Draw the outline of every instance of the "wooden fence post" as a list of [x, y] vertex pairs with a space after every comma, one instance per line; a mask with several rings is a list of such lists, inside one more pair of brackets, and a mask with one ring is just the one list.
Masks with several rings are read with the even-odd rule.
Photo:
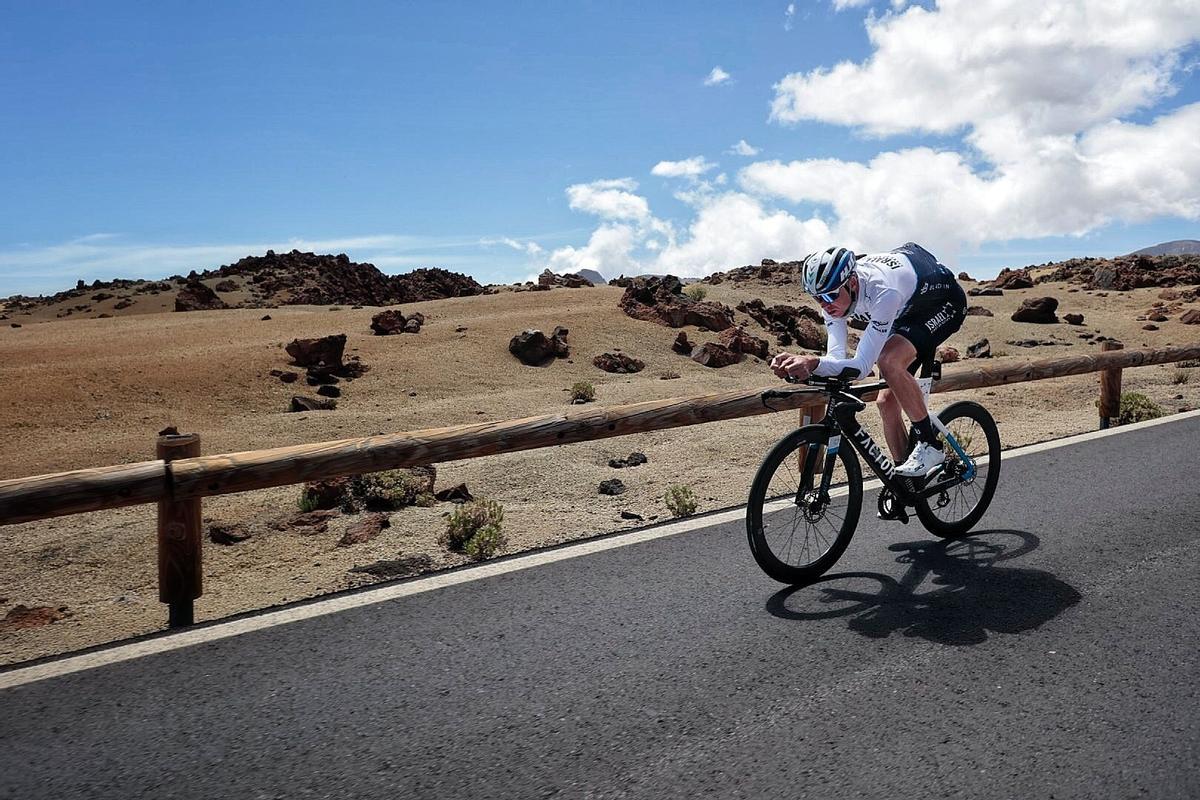
[[[1100, 429], [1106, 429], [1110, 426], [1112, 418], [1118, 418], [1120, 414], [1120, 403], [1122, 379], [1122, 370], [1118, 368], [1109, 368], [1101, 371], [1100, 378], [1099, 425]], [[1124, 349], [1121, 342], [1109, 339], [1101, 343], [1101, 352]]]
[[[160, 601], [169, 605], [169, 627], [173, 628], [193, 625], [193, 601], [202, 595], [202, 547], [201, 526], [202, 522], [201, 497], [178, 501], [172, 498], [158, 502], [158, 569]], [[159, 435], [156, 449], [157, 457], [169, 463], [177, 459], [198, 457], [201, 453], [200, 437], [195, 434]]]

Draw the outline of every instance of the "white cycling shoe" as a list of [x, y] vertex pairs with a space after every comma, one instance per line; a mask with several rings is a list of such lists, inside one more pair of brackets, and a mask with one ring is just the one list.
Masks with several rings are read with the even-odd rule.
[[896, 473], [906, 477], [925, 477], [936, 467], [945, 461], [945, 454], [944, 449], [938, 449], [923, 441], [919, 442], [906, 462], [896, 468]]

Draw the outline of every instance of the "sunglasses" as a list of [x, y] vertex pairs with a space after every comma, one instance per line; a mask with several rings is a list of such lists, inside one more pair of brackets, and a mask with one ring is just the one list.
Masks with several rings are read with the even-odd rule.
[[842, 287], [838, 287], [838, 289], [830, 293], [818, 293], [813, 296], [820, 302], [824, 304], [831, 304], [835, 302], [839, 296]]

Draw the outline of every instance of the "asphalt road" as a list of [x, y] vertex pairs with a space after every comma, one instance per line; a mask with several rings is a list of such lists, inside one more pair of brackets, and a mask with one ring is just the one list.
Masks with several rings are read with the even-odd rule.
[[1195, 514], [1200, 491], [1200, 417], [1008, 460], [994, 503], [973, 537], [956, 544], [939, 543], [914, 524], [882, 523], [867, 515], [833, 576], [809, 588], [781, 590], [752, 564], [740, 523], [721, 525], [0, 691], [0, 798], [616, 797], [1193, 798], [1200, 796], [1200, 543]]

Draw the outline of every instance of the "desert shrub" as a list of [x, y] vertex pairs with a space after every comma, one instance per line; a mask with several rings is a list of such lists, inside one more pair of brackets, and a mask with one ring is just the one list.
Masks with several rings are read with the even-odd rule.
[[1182, 369], [1176, 369], [1172, 376], [1172, 384], [1177, 385], [1189, 383], [1190, 378], [1190, 373]]
[[395, 510], [408, 506], [417, 506], [428, 507], [437, 503], [430, 490], [432, 482], [427, 476], [413, 470], [397, 469], [356, 476], [352, 479], [350, 489], [352, 496], [363, 504], [368, 510], [377, 511]]
[[319, 498], [302, 489], [300, 496], [297, 501], [297, 506], [301, 512], [306, 513], [316, 510], [319, 504]]
[[1165, 413], [1162, 407], [1152, 401], [1144, 394], [1133, 392], [1127, 392], [1121, 394], [1118, 424], [1124, 425], [1162, 417]]
[[697, 499], [694, 493], [687, 485], [673, 485], [667, 491], [664, 498], [668, 508], [674, 517], [684, 517], [695, 513], [697, 506]]
[[440, 544], [455, 552], [462, 552], [474, 560], [483, 560], [493, 555], [505, 546], [506, 539], [501, 529], [504, 514], [501, 504], [491, 500], [477, 500], [465, 504], [455, 510], [448, 519], [447, 528], [439, 539]]
[[682, 291], [695, 301], [703, 301], [707, 294], [707, 290], [703, 285], [697, 284], [690, 284]]
[[574, 383], [570, 389], [571, 402], [575, 403], [592, 402], [595, 398], [595, 392], [593, 384], [585, 381]]

